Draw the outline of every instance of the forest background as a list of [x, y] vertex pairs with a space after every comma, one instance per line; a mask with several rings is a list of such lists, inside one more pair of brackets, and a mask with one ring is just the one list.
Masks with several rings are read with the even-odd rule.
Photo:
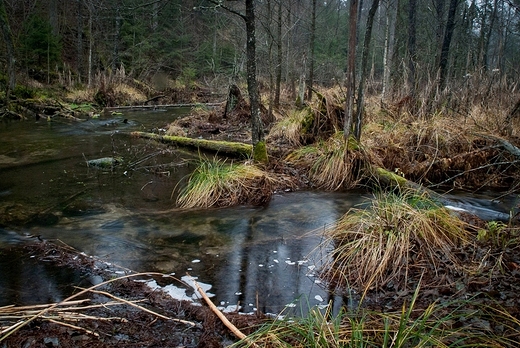
[[[105, 77], [121, 71], [138, 81], [145, 81], [158, 91], [173, 87], [195, 87], [196, 83], [217, 90], [227, 89], [230, 83], [246, 78], [246, 32], [242, 19], [234, 13], [243, 11], [244, 4], [240, 1], [194, 1], [78, 0], [74, 1], [2, 0], [1, 4], [2, 32], [1, 48], [2, 85], [13, 90], [15, 81], [29, 87], [37, 82], [59, 84], [64, 87], [99, 87]], [[367, 90], [387, 101], [412, 102], [414, 112], [424, 116], [444, 107], [466, 115], [475, 101], [499, 103], [504, 108], [511, 108], [514, 103], [511, 98], [518, 80], [520, 55], [520, 1], [516, 0], [382, 0], [374, 6], [373, 1], [357, 1], [357, 60], [360, 61], [370, 8], [375, 7], [371, 41], [367, 55]], [[270, 106], [278, 107], [281, 93], [286, 91], [292, 100], [311, 89], [301, 87], [344, 85], [346, 75], [351, 11], [351, 1], [283, 0], [256, 1], [256, 46], [258, 77], [261, 91], [268, 92]], [[453, 98], [455, 93], [462, 93], [463, 98]]]

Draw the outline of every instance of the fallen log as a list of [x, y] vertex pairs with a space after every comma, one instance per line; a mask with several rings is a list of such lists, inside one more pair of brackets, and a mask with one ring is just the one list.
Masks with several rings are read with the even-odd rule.
[[224, 154], [234, 156], [241, 158], [251, 158], [253, 151], [253, 147], [249, 144], [235, 142], [219, 141], [195, 138], [197, 139], [187, 137], [175, 136], [161, 135], [153, 133], [135, 131], [130, 133], [132, 136], [141, 138], [152, 139], [163, 143], [174, 144], [180, 146], [190, 147]]
[[497, 142], [507, 151], [511, 154], [518, 158], [520, 158], [520, 149], [501, 137], [496, 136], [487, 134], [474, 134], [477, 136], [489, 139]]

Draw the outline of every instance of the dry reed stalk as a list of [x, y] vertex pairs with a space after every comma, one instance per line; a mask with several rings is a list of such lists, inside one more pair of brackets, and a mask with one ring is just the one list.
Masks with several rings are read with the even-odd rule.
[[53, 319], [49, 319], [50, 322], [60, 325], [70, 328], [72, 328], [79, 331], [83, 331], [96, 337], [99, 337], [99, 334], [87, 329], [77, 326], [66, 323], [61, 322]]
[[109, 293], [104, 291], [94, 290], [90, 290], [90, 292], [100, 294], [111, 298], [138, 309], [145, 312], [153, 315], [165, 320], [168, 320], [177, 322], [190, 325], [194, 327], [198, 325], [197, 324], [193, 322], [175, 318], [171, 318], [160, 314], [143, 307], [136, 304], [132, 301], [128, 301], [124, 299], [118, 297]]
[[[149, 272], [147, 273], [139, 273], [127, 275], [105, 281], [83, 290], [75, 294], [70, 296], [64, 300], [60, 302], [52, 304], [45, 308], [39, 311], [26, 320], [17, 323], [5, 329], [0, 332], [0, 342], [1, 342], [24, 326], [37, 319], [42, 317], [64, 303], [67, 303], [73, 299], [78, 297], [89, 292], [91, 292], [95, 289], [103, 286], [120, 280], [125, 279], [144, 276], [159, 276], [164, 277], [165, 275], [161, 273], [153, 272]], [[186, 322], [195, 327], [196, 323]], [[171, 276], [167, 276], [173, 278], [179, 280], [176, 278]]]

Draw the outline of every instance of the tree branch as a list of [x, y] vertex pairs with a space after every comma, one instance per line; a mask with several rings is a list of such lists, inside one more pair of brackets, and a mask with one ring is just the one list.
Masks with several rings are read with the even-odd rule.
[[216, 8], [220, 7], [224, 9], [229, 12], [241, 17], [242, 19], [246, 20], [246, 16], [243, 14], [223, 4], [222, 0], [208, 0], [209, 2], [214, 4], [215, 6], [216, 4]]

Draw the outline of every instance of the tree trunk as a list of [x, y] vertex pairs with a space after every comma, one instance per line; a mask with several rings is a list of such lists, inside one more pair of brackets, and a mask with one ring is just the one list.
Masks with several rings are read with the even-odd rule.
[[278, 0], [278, 11], [277, 34], [277, 52], [276, 73], [275, 71], [276, 79], [276, 83], [274, 101], [274, 108], [278, 109], [280, 105], [281, 82], [282, 72], [282, 0]]
[[309, 70], [308, 89], [307, 100], [312, 100], [312, 92], [314, 76], [314, 71], [315, 49], [316, 25], [316, 14], [317, 0], [312, 0], [312, 5], [311, 26], [310, 49], [310, 63]]
[[88, 87], [90, 88], [92, 85], [92, 65], [93, 45], [94, 41], [93, 32], [93, 6], [92, 2], [90, 2], [86, 5], [88, 6], [89, 16], [88, 24], [89, 28], [89, 42], [88, 63]]
[[408, 17], [408, 71], [409, 69], [408, 80], [409, 88], [412, 99], [414, 99], [416, 91], [415, 89], [416, 81], [416, 71], [415, 67], [416, 57], [416, 28], [417, 4], [417, 0], [409, 0]]
[[455, 25], [455, 19], [456, 11], [459, 1], [460, 0], [450, 0], [448, 15], [444, 37], [441, 51], [439, 68], [440, 74], [439, 86], [441, 89], [445, 87], [447, 77], [448, 63], [448, 59], [450, 47]]
[[372, 33], [373, 23], [376, 11], [379, 5], [379, 0], [373, 0], [367, 19], [366, 30], [364, 40], [361, 64], [361, 75], [358, 90], [357, 112], [354, 133], [355, 137], [358, 142], [360, 141], [362, 124], [363, 120], [364, 104], [364, 94], [365, 82], [368, 77], [368, 53], [370, 49], [370, 45]]
[[83, 69], [83, 19], [82, 0], [77, 0], [77, 36], [76, 40], [77, 40], [76, 44], [77, 50], [76, 62], [78, 78], [78, 82], [81, 83], [82, 79]]
[[347, 91], [345, 107], [344, 132], [344, 138], [348, 139], [350, 135], [353, 121], [354, 112], [355, 90], [356, 85], [355, 80], [356, 45], [357, 27], [357, 20], [358, 0], [351, 0], [349, 12], [349, 42], [348, 47], [347, 70]]
[[397, 18], [397, 9], [399, 4], [399, 0], [387, 0], [386, 20], [385, 37], [383, 60], [384, 71], [383, 72], [382, 101], [383, 100], [387, 99], [389, 94], [390, 88], [390, 81], [391, 71], [393, 64], [394, 45], [395, 37], [395, 33]]
[[[491, 39], [491, 36], [496, 16], [498, 4], [498, 0], [494, 0], [492, 11], [489, 21], [490, 21], [489, 26], [486, 28], [483, 24], [482, 30], [483, 34], [482, 35], [481, 58], [481, 66], [486, 72], [488, 69], [488, 52]], [[485, 23], [485, 17], [482, 22]]]
[[252, 143], [254, 151], [254, 159], [262, 162], [267, 161], [267, 155], [265, 147], [262, 120], [260, 110], [260, 99], [256, 75], [256, 42], [255, 19], [255, 0], [246, 0], [246, 14], [244, 18], [246, 25], [247, 45], [246, 43], [247, 65], [247, 81], [251, 112], [252, 132]]
[[112, 66], [112, 70], [115, 72], [120, 66], [119, 47], [121, 32], [121, 20], [122, 20], [120, 12], [120, 5], [119, 1], [116, 5], [115, 14], [115, 29], [114, 36], [113, 51]]
[[176, 136], [161, 135], [153, 133], [135, 131], [130, 133], [131, 136], [142, 138], [155, 140], [163, 143], [195, 148], [215, 152], [220, 154], [224, 154], [241, 158], [250, 158], [253, 148], [251, 145], [242, 143], [211, 140], [205, 139], [198, 139]]
[[15, 53], [12, 34], [9, 24], [7, 14], [5, 7], [4, 0], [0, 0], [0, 26], [6, 47], [7, 59], [7, 66], [8, 82], [6, 85], [6, 104], [9, 104], [10, 93], [14, 90], [16, 82], [15, 67]]

